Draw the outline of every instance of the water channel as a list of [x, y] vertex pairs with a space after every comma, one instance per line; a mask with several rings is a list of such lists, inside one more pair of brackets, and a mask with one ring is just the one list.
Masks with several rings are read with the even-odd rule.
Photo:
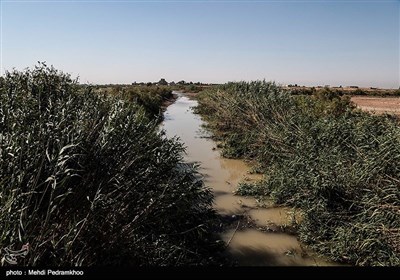
[[292, 210], [284, 207], [271, 206], [266, 208], [260, 206], [254, 198], [234, 195], [238, 182], [245, 180], [249, 181], [261, 179], [260, 175], [249, 174], [250, 166], [242, 160], [222, 158], [215, 142], [208, 137], [202, 126], [204, 122], [199, 115], [194, 114], [192, 109], [197, 105], [197, 101], [190, 98], [183, 93], [175, 92], [178, 96], [175, 102], [168, 107], [164, 114], [163, 128], [166, 132], [167, 137], [178, 136], [186, 147], [185, 160], [190, 163], [200, 163], [199, 171], [206, 185], [212, 189], [215, 197], [214, 202], [214, 207], [220, 215], [229, 216], [241, 216], [245, 215], [251, 219], [256, 226], [240, 228], [228, 228], [221, 234], [221, 238], [227, 245], [227, 254], [240, 265], [265, 266], [317, 266], [336, 265], [319, 258], [301, 244], [294, 235], [274, 230], [266, 231], [265, 228], [275, 229], [288, 223], [293, 216]]

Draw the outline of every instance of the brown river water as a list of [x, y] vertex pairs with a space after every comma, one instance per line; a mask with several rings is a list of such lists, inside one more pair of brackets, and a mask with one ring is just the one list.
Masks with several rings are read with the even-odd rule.
[[185, 160], [189, 163], [200, 163], [199, 171], [206, 185], [212, 189], [214, 194], [214, 207], [220, 215], [233, 216], [245, 215], [251, 218], [255, 225], [251, 228], [241, 227], [230, 228], [221, 233], [221, 238], [227, 245], [227, 254], [240, 265], [253, 266], [323, 266], [335, 264], [317, 257], [314, 253], [307, 249], [297, 240], [296, 236], [281, 232], [262, 231], [261, 228], [283, 226], [290, 222], [292, 210], [284, 207], [268, 206], [262, 209], [254, 198], [234, 195], [237, 185], [241, 181], [249, 181], [261, 179], [261, 175], [253, 175], [248, 172], [250, 168], [243, 160], [229, 159], [223, 158], [216, 147], [217, 143], [206, 136], [209, 136], [202, 126], [204, 122], [199, 115], [193, 113], [192, 108], [197, 106], [197, 101], [189, 98], [181, 93], [176, 93], [178, 97], [175, 102], [168, 107], [164, 114], [164, 120], [162, 127], [166, 132], [167, 137], [178, 136], [186, 147]]

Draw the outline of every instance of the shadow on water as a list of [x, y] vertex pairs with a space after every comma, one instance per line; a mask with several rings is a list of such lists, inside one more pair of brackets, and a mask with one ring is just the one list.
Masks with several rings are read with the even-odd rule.
[[264, 232], [254, 229], [250, 229], [238, 230], [232, 229], [222, 234], [222, 239], [229, 244], [227, 248], [227, 254], [237, 261], [240, 265], [251, 266], [321, 266], [332, 265], [332, 264], [318, 258], [313, 257], [313, 253], [305, 251], [294, 235], [283, 233], [272, 233]]
[[[259, 180], [262, 176], [249, 174], [249, 166], [242, 160], [222, 158], [216, 147], [216, 143], [211, 139], [209, 133], [205, 132], [203, 127], [204, 123], [200, 116], [194, 114], [192, 108], [197, 106], [197, 101], [178, 93], [178, 97], [174, 104], [170, 105], [165, 112], [165, 117], [162, 127], [165, 131], [167, 137], [177, 137], [186, 145], [186, 153], [183, 158], [190, 164], [201, 165], [197, 169], [205, 184], [211, 188], [214, 194], [214, 208], [221, 217], [222, 225], [221, 239], [226, 242], [226, 253], [240, 265], [283, 266], [295, 266], [329, 265], [333, 264], [317, 258], [309, 257], [312, 253], [306, 253], [301, 244], [295, 236], [280, 232], [264, 232], [258, 229], [267, 226], [272, 223], [278, 226], [284, 225], [289, 222], [290, 214], [290, 209], [280, 207], [264, 209], [259, 208], [255, 198], [234, 195], [238, 183], [243, 180]], [[235, 223], [239, 226], [243, 217], [247, 217], [253, 224], [252, 228], [235, 227]]]
[[[257, 248], [247, 246], [243, 246], [233, 251], [227, 251], [230, 253], [226, 256], [231, 257], [239, 263], [244, 266], [296, 266], [300, 265], [294, 260], [290, 260], [282, 261], [279, 255], [274, 252]], [[300, 264], [303, 265], [305, 264]]]

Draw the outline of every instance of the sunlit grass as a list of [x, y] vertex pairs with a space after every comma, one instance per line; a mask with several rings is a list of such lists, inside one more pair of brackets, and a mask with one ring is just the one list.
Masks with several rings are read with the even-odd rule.
[[327, 89], [318, 92], [313, 95], [293, 95], [272, 83], [260, 82], [243, 83], [231, 83], [200, 93], [198, 110], [209, 123], [209, 127], [214, 131], [216, 137], [223, 141], [223, 154], [229, 157], [245, 157], [257, 160], [266, 176], [265, 181], [254, 186], [243, 184], [238, 193], [245, 195], [258, 195], [272, 197], [276, 203], [302, 208], [304, 219], [298, 228], [300, 239], [316, 250], [334, 260], [360, 265], [400, 265], [400, 129], [398, 121], [394, 116], [374, 116], [356, 110], [348, 97], [339, 95]]
[[81, 86], [68, 75], [41, 64], [31, 70], [8, 72], [0, 84], [0, 248], [20, 248], [22, 244], [30, 243], [30, 253], [24, 258], [18, 259], [18, 265], [44, 265], [48, 266], [73, 265], [179, 265], [216, 263], [214, 237], [210, 228], [215, 215], [211, 206], [212, 194], [194, 175], [196, 171], [182, 162], [183, 146], [174, 139], [168, 140], [159, 131], [158, 125], [161, 102], [164, 92], [98, 93], [88, 86]]

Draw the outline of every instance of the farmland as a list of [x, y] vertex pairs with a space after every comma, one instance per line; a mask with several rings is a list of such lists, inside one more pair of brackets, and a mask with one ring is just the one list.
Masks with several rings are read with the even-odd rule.
[[362, 96], [353, 96], [351, 99], [359, 108], [363, 110], [380, 114], [387, 113], [393, 113], [399, 115], [400, 113], [400, 97], [384, 97]]

